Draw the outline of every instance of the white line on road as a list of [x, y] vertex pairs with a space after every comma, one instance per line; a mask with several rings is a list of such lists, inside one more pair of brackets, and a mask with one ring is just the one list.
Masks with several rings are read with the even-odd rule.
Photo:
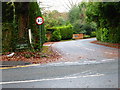
[[109, 54], [114, 54], [109, 52], [104, 52], [104, 53]]
[[91, 51], [95, 51], [95, 50], [88, 48], [84, 48], [87, 50]]
[[88, 48], [78, 45], [74, 45], [77, 46], [90, 51], [94, 51], [96, 50]]
[[104, 61], [111, 61], [116, 59], [103, 59], [105, 60], [101, 60]]
[[2, 84], [12, 84], [21, 83], [25, 83], [36, 82], [45, 81], [58, 80], [69, 79], [73, 79], [85, 77], [94, 77], [103, 76], [105, 74], [96, 74], [94, 75], [90, 75], [82, 76], [68, 77], [57, 78], [45, 79], [31, 80], [22, 81], [18, 81], [4, 82], [0, 82], [0, 86]]

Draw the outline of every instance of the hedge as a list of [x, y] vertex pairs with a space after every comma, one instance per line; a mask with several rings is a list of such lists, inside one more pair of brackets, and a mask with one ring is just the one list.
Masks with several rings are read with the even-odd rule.
[[97, 40], [105, 42], [118, 43], [120, 43], [120, 37], [119, 33], [120, 33], [118, 26], [117, 28], [113, 28], [114, 30], [109, 29], [105, 28], [99, 28], [96, 32], [96, 34]]
[[51, 28], [55, 31], [60, 31], [61, 39], [64, 40], [72, 39], [73, 33], [72, 25], [66, 25], [68, 26], [55, 27]]
[[61, 37], [60, 30], [55, 30], [52, 35], [51, 40], [52, 41], [60, 41], [61, 39]]

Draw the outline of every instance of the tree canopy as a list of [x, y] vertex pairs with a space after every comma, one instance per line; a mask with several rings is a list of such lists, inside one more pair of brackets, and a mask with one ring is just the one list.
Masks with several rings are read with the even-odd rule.
[[116, 43], [120, 42], [120, 20], [119, 22], [120, 18], [119, 20], [120, 16], [120, 3], [116, 2], [92, 2], [88, 3], [86, 14], [87, 16], [87, 20], [90, 22], [92, 22], [92, 21], [96, 23], [97, 25], [97, 39], [101, 41], [112, 42]]

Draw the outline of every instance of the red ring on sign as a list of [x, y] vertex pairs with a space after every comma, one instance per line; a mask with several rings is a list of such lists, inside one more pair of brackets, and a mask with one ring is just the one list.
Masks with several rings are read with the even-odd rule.
[[40, 25], [42, 25], [44, 22], [44, 18], [43, 18], [39, 16], [35, 19], [38, 20], [36, 19], [41, 18], [42, 19], [42, 23], [40, 24], [36, 21], [36, 24]]

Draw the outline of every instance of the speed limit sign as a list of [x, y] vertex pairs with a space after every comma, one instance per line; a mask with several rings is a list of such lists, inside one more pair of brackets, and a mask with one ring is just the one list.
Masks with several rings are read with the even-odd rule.
[[40, 25], [44, 23], [44, 19], [42, 17], [38, 16], [36, 19], [36, 24]]

